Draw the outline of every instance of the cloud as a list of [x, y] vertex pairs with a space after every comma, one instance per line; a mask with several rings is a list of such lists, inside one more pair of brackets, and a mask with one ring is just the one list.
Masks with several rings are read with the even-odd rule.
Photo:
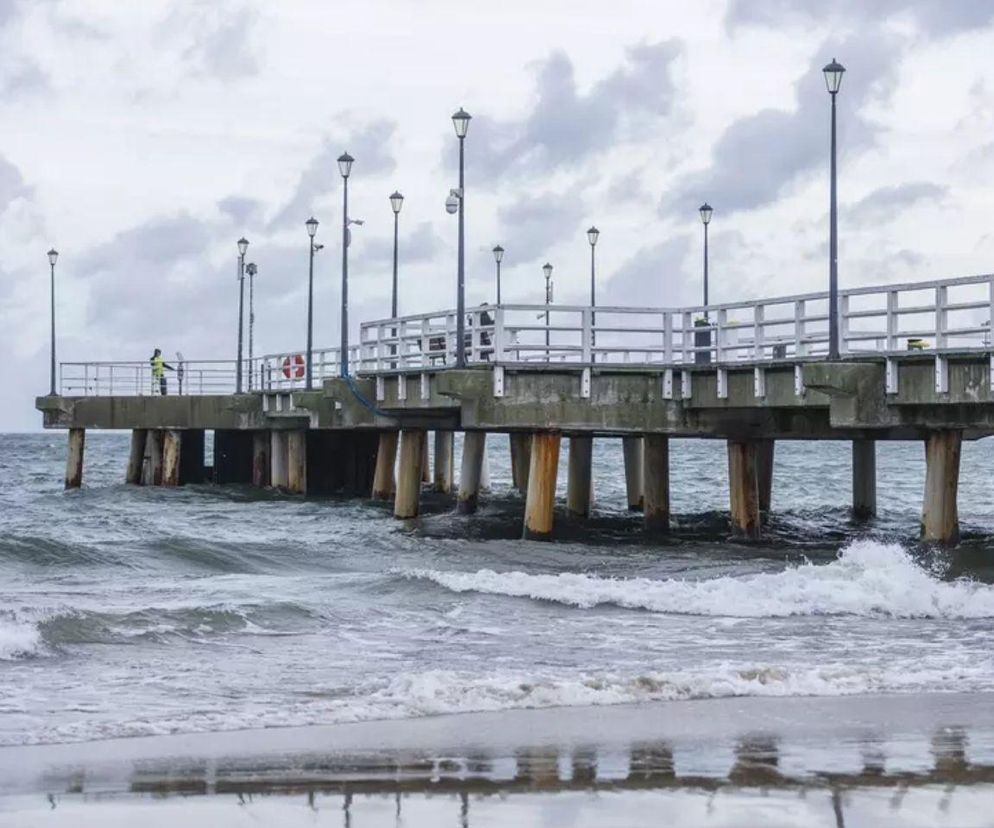
[[[491, 181], [505, 175], [515, 176], [537, 171], [548, 172], [576, 164], [608, 149], [625, 138], [625, 128], [669, 114], [676, 94], [669, 68], [682, 53], [682, 46], [676, 39], [658, 43], [630, 47], [626, 53], [626, 64], [598, 82], [586, 93], [578, 91], [572, 61], [564, 52], [554, 52], [536, 67], [534, 101], [530, 111], [521, 120], [499, 121], [480, 116], [472, 124], [472, 169]], [[446, 162], [450, 162], [451, 152], [446, 152]]]
[[[436, 235], [432, 222], [420, 222], [410, 234], [400, 236], [398, 243], [398, 252], [399, 266], [433, 260], [443, 248], [442, 240]], [[374, 237], [364, 244], [356, 244], [356, 259], [367, 266], [388, 264], [392, 266], [393, 252], [393, 237]]]
[[251, 33], [258, 14], [252, 9], [247, 7], [234, 8], [227, 4], [218, 5], [203, 3], [192, 12], [187, 23], [193, 30], [191, 41], [184, 52], [195, 73], [215, 77], [223, 81], [230, 81], [257, 74], [259, 67], [251, 42]]
[[674, 307], [697, 304], [701, 301], [699, 281], [688, 277], [687, 262], [694, 240], [690, 235], [685, 234], [641, 248], [615, 271], [604, 287], [604, 297], [598, 304], [621, 306]]
[[4, 212], [16, 198], [28, 195], [30, 191], [26, 185], [19, 169], [0, 154], [0, 213]]
[[526, 263], [536, 258], [548, 258], [550, 249], [559, 242], [578, 232], [578, 227], [586, 214], [586, 207], [576, 191], [563, 194], [545, 193], [537, 196], [525, 195], [512, 204], [498, 208], [499, 238], [512, 241], [502, 244], [508, 251], [507, 256], [517, 264]]
[[902, 209], [906, 209], [922, 201], [932, 201], [944, 198], [949, 188], [929, 182], [907, 182], [902, 184], [878, 188], [847, 209], [847, 220], [862, 222], [882, 223], [891, 219]]
[[231, 219], [237, 225], [245, 226], [257, 222], [263, 207], [263, 203], [253, 198], [238, 196], [229, 196], [218, 202], [218, 209]]
[[726, 213], [762, 207], [774, 202], [791, 183], [814, 170], [828, 168], [829, 99], [821, 69], [836, 54], [848, 68], [838, 98], [840, 153], [851, 155], [872, 145], [881, 127], [860, 112], [862, 107], [876, 96], [889, 93], [892, 88], [900, 55], [899, 42], [891, 36], [866, 34], [835, 45], [823, 47], [796, 84], [797, 107], [792, 111], [767, 109], [733, 122], [718, 139], [713, 149], [711, 166], [678, 179], [673, 189], [663, 195], [660, 204], [661, 213], [673, 215], [693, 211], [702, 200], [708, 200], [719, 211]]
[[50, 91], [50, 78], [34, 63], [26, 61], [20, 61], [14, 67], [0, 71], [0, 93], [6, 98], [17, 97], [21, 95]]
[[395, 160], [389, 149], [397, 128], [396, 122], [378, 118], [351, 132], [347, 139], [326, 138], [321, 147], [302, 173], [293, 193], [268, 224], [271, 229], [301, 224], [314, 213], [316, 202], [326, 195], [341, 188], [341, 180], [336, 159], [347, 151], [356, 159], [353, 168], [354, 173], [370, 176], [392, 172], [396, 167]]
[[843, 21], [853, 26], [868, 22], [876, 24], [901, 15], [912, 17], [923, 32], [941, 37], [988, 25], [994, 17], [994, 8], [989, 3], [960, 0], [952, 2], [937, 2], [933, 0], [875, 0], [871, 3], [861, 0], [837, 0], [828, 4], [814, 0], [730, 0], [725, 20], [731, 29], [739, 25], [760, 25], [781, 28], [787, 23], [801, 24], [814, 23], [836, 24]]

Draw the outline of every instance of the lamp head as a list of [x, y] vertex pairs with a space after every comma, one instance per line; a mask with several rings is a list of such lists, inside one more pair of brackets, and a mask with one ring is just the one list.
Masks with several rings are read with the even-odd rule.
[[319, 225], [319, 221], [312, 216], [305, 222], [305, 226], [307, 230], [309, 237], [313, 239], [315, 236]]
[[452, 119], [456, 134], [458, 138], [463, 139], [467, 133], [471, 117], [461, 106], [458, 111], [452, 115]]
[[825, 78], [827, 90], [830, 94], [834, 95], [839, 92], [845, 68], [833, 58], [831, 62], [823, 68], [823, 73]]
[[504, 250], [502, 246], [496, 245], [492, 251], [496, 262], [499, 264], [502, 260], [504, 254]]
[[588, 229], [587, 234], [588, 240], [591, 246], [595, 246], [598, 240], [600, 231], [594, 226], [592, 226]]
[[389, 198], [392, 209], [395, 214], [399, 214], [403, 205], [404, 197], [399, 191], [395, 191]]
[[713, 208], [706, 202], [700, 206], [699, 211], [702, 223], [707, 226], [712, 218]]
[[53, 248], [48, 251], [47, 255], [51, 266], [55, 266], [59, 254], [56, 249]]
[[553, 267], [550, 263], [546, 263], [542, 269], [546, 279], [551, 278], [552, 270], [553, 272]]
[[345, 151], [337, 160], [337, 161], [341, 176], [345, 179], [349, 177], [351, 169], [355, 159]]
[[257, 275], [258, 270], [256, 263], [248, 263], [246, 266], [246, 272], [251, 276]]

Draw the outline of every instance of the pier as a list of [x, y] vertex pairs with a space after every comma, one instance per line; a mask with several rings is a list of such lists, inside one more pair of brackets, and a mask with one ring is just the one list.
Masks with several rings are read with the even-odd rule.
[[[341, 376], [339, 349], [317, 349], [310, 355], [315, 387], [306, 390], [298, 350], [246, 360], [183, 361], [170, 379], [170, 396], [159, 396], [147, 362], [69, 362], [60, 364], [59, 393], [37, 398], [46, 429], [68, 429], [66, 487], [82, 485], [86, 429], [129, 429], [132, 433], [130, 455], [122, 460], [122, 477], [130, 484], [171, 486], [203, 482], [268, 486], [298, 494], [341, 493], [392, 500], [398, 519], [416, 518], [425, 486], [454, 495], [457, 512], [472, 516], [482, 496], [487, 441], [510, 438], [514, 486], [525, 495], [521, 534], [538, 540], [553, 537], [559, 455], [568, 453], [567, 510], [579, 519], [589, 514], [592, 490], [591, 457], [593, 440], [622, 439], [629, 509], [643, 513], [646, 531], [666, 531], [670, 521], [669, 464], [681, 462], [668, 443], [671, 437], [725, 440], [728, 448], [729, 514], [735, 533], [757, 540], [776, 505], [774, 459], [778, 440], [845, 440], [853, 445], [852, 509], [857, 517], [872, 517], [876, 508], [875, 443], [882, 440], [921, 440], [927, 465], [920, 534], [929, 543], [956, 544], [959, 534], [956, 499], [962, 441], [994, 435], [994, 355], [990, 326], [994, 310], [994, 274], [915, 283], [864, 287], [839, 291], [839, 359], [828, 360], [829, 299], [826, 292], [687, 308], [643, 308], [510, 304], [467, 308], [464, 320], [453, 310], [365, 322], [348, 354], [349, 376]], [[213, 467], [204, 462], [204, 434], [214, 431]], [[455, 477], [454, 432], [464, 432], [461, 464]], [[246, 393], [235, 393], [236, 375], [251, 376]], [[466, 367], [455, 367], [461, 343]]]

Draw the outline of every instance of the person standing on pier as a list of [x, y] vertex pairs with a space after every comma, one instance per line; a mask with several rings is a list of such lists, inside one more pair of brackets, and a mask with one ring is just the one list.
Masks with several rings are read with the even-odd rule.
[[175, 368], [167, 364], [161, 354], [161, 350], [156, 348], [150, 360], [153, 380], [153, 391], [157, 380], [159, 386], [160, 394], [164, 396], [167, 394], [167, 382], [165, 374], [165, 370], [175, 371]]

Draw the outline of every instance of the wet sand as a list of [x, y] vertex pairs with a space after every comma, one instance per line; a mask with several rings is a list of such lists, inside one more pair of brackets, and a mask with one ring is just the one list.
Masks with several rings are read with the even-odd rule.
[[529, 710], [340, 725], [135, 738], [84, 743], [0, 748], [0, 825], [160, 825], [215, 826], [261, 824], [298, 825], [641, 825], [667, 820], [680, 825], [992, 825], [990, 803], [994, 801], [994, 694], [948, 694], [819, 698], [739, 698], [606, 707]]

